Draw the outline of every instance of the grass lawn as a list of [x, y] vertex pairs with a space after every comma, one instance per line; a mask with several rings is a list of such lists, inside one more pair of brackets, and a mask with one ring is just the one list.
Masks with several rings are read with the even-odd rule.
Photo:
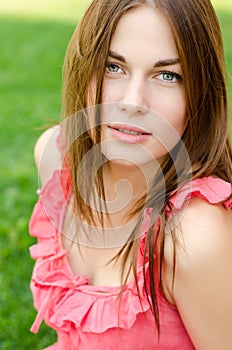
[[[37, 198], [36, 191], [38, 184], [37, 174], [33, 162], [33, 147], [36, 140], [41, 131], [37, 129], [50, 123], [50, 120], [59, 120], [60, 106], [61, 75], [63, 60], [67, 44], [75, 26], [88, 0], [42, 0], [35, 2], [31, 0], [1, 0], [0, 7], [0, 40], [1, 44], [0, 65], [0, 145], [1, 149], [0, 162], [0, 264], [0, 350], [39, 350], [55, 341], [55, 333], [43, 325], [39, 335], [34, 335], [29, 332], [30, 327], [36, 315], [32, 302], [29, 284], [33, 263], [29, 255], [28, 247], [35, 242], [28, 234], [28, 223], [33, 206]], [[232, 76], [232, 45], [231, 41], [232, 23], [232, 8], [230, 0], [223, 7], [220, 0], [213, 1], [217, 5], [225, 42], [226, 57], [229, 75]], [[230, 77], [230, 96], [232, 94], [232, 86]]]

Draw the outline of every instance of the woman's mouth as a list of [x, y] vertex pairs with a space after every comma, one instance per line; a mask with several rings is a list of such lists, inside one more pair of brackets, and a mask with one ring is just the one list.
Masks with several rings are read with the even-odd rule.
[[141, 143], [147, 140], [151, 135], [151, 134], [146, 131], [132, 126], [120, 125], [110, 125], [109, 128], [113, 137], [122, 142], [129, 143]]

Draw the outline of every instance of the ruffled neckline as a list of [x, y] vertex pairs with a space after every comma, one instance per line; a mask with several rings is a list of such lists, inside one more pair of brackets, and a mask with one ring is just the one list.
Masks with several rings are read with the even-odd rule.
[[[120, 300], [120, 304], [123, 311], [122, 315], [118, 319], [118, 296], [121, 286], [90, 286], [88, 277], [84, 275], [75, 276], [71, 268], [67, 258], [68, 251], [63, 248], [60, 233], [62, 229], [63, 221], [68, 200], [69, 186], [64, 187], [61, 181], [61, 170], [56, 170], [43, 188], [38, 191], [39, 199], [34, 209], [30, 223], [30, 235], [38, 238], [38, 243], [29, 248], [33, 259], [37, 260], [32, 277], [31, 286], [38, 314], [30, 331], [37, 332], [43, 319], [52, 327], [56, 329], [69, 330], [70, 326], [81, 327], [82, 331], [100, 333], [109, 328], [118, 327], [128, 330], [135, 322], [138, 314], [149, 310], [150, 306], [145, 293], [142, 262], [143, 262], [143, 250], [150, 216], [152, 208], [145, 209], [144, 222], [140, 242], [138, 272], [137, 270], [140, 299], [139, 298], [134, 277], [126, 284]], [[196, 196], [204, 199], [213, 204], [222, 202], [227, 209], [232, 208], [231, 188], [231, 184], [214, 177], [210, 177], [196, 180], [184, 186], [172, 196], [170, 202], [175, 210], [180, 210], [186, 201]], [[158, 301], [167, 308], [167, 314], [171, 310], [177, 312], [175, 307], [168, 302], [157, 288]], [[109, 314], [106, 325], [105, 318], [96, 319], [96, 312]], [[145, 265], [145, 277], [148, 282], [148, 261]]]

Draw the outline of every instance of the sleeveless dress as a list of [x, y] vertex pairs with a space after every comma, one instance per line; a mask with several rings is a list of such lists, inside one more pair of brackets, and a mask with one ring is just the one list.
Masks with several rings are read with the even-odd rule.
[[[34, 209], [30, 222], [30, 235], [38, 238], [38, 243], [30, 248], [31, 257], [36, 260], [31, 281], [31, 288], [34, 300], [34, 305], [38, 312], [36, 319], [31, 329], [32, 332], [37, 333], [43, 319], [48, 326], [56, 330], [57, 334], [57, 343], [45, 349], [49, 350], [88, 350], [92, 349], [101, 350], [151, 350], [155, 349], [166, 350], [192, 350], [194, 347], [184, 326], [176, 307], [169, 303], [157, 287], [159, 311], [160, 315], [160, 337], [158, 338], [153, 316], [146, 298], [142, 268], [143, 258], [143, 249], [149, 221], [150, 209], [145, 209], [143, 229], [141, 233], [137, 272], [140, 295], [140, 300], [134, 279], [130, 280], [126, 285], [120, 303], [120, 313], [118, 312], [119, 304], [118, 294], [121, 287], [91, 286], [86, 275], [75, 276], [67, 259], [67, 251], [62, 247], [61, 234], [64, 217], [68, 201], [68, 190], [64, 193], [61, 181], [61, 170], [55, 170], [52, 176], [43, 188], [38, 191], [39, 199]], [[231, 195], [231, 184], [214, 177], [207, 177], [192, 181], [190, 185], [186, 185], [170, 200], [174, 210], [180, 210], [189, 198], [197, 196], [212, 204], [221, 202], [228, 210], [232, 208], [232, 198], [228, 199]], [[147, 277], [148, 262], [146, 262], [145, 269]]]

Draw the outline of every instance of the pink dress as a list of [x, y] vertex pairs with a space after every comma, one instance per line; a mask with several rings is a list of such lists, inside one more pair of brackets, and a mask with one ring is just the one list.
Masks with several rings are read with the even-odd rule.
[[[64, 195], [61, 184], [61, 172], [57, 170], [39, 193], [39, 199], [34, 209], [30, 223], [30, 234], [38, 239], [38, 243], [30, 248], [32, 258], [36, 260], [31, 283], [31, 288], [34, 300], [34, 305], [38, 312], [36, 319], [31, 329], [32, 332], [37, 332], [43, 319], [49, 326], [57, 331], [57, 343], [51, 346], [46, 350], [88, 350], [92, 349], [101, 350], [150, 350], [154, 349], [171, 350], [188, 350], [195, 349], [183, 324], [176, 307], [170, 304], [158, 289], [158, 299], [160, 314], [161, 335], [158, 340], [153, 317], [148, 304], [145, 293], [142, 269], [143, 253], [143, 247], [148, 227], [150, 208], [145, 211], [143, 228], [140, 241], [140, 250], [138, 258], [138, 279], [141, 298], [140, 302], [134, 280], [129, 281], [122, 296], [120, 313], [118, 317], [118, 293], [121, 287], [93, 286], [89, 285], [87, 276], [83, 275], [79, 276], [74, 276], [67, 259], [67, 251], [63, 249], [61, 242], [61, 232], [67, 200]], [[228, 200], [231, 193], [231, 185], [213, 176], [192, 181], [191, 186], [185, 186], [172, 200], [173, 209], [180, 209], [187, 200], [195, 196], [200, 197], [212, 204], [222, 202], [227, 209], [232, 208], [232, 199]], [[149, 268], [146, 262], [145, 271]]]

